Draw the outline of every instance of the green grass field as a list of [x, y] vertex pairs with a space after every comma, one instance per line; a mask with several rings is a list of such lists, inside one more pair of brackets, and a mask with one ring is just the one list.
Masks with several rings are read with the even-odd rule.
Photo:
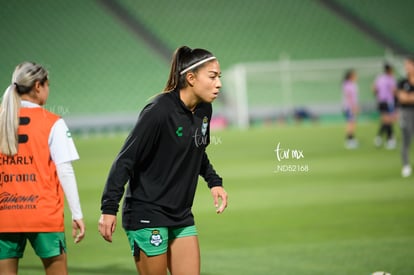
[[[360, 149], [352, 151], [345, 150], [343, 144], [343, 124], [299, 125], [258, 127], [247, 131], [230, 130], [213, 132], [213, 142], [208, 151], [211, 160], [224, 179], [225, 187], [229, 194], [229, 208], [221, 215], [216, 215], [213, 203], [204, 181], [200, 181], [193, 209], [198, 227], [201, 250], [203, 275], [270, 274], [300, 275], [305, 274], [370, 274], [375, 271], [387, 271], [394, 275], [414, 274], [414, 179], [401, 179], [399, 149], [392, 151], [374, 148], [372, 141], [377, 128], [376, 123], [360, 123], [357, 134], [360, 140]], [[101, 194], [109, 168], [124, 139], [123, 135], [87, 138], [79, 137], [75, 140], [82, 159], [75, 164], [80, 194], [87, 227], [87, 236], [80, 244], [74, 245], [69, 234], [69, 214], [67, 214], [68, 261], [71, 274], [135, 274], [135, 269], [124, 232], [119, 226], [112, 244], [106, 243], [100, 236], [97, 229]], [[29, 245], [20, 264], [20, 274], [44, 274], [40, 262]], [[289, 149], [289, 158], [278, 161], [274, 150], [280, 142], [280, 148]], [[300, 159], [292, 159], [292, 150], [301, 151], [304, 157]], [[297, 171], [275, 171], [289, 169]]]

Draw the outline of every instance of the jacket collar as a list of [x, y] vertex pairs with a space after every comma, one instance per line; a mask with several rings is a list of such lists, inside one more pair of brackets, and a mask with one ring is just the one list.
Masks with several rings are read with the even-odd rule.
[[[178, 89], [174, 89], [171, 93], [172, 93], [174, 98], [178, 103], [181, 107], [182, 108], [187, 112], [193, 113], [184, 103], [181, 99], [180, 96], [180, 91]], [[194, 112], [198, 109], [198, 108], [200, 104], [199, 104], [195, 107]]]

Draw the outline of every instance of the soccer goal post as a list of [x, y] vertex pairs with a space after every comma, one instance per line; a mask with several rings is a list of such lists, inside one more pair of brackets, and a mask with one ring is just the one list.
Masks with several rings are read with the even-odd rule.
[[231, 123], [245, 129], [253, 120], [288, 118], [297, 109], [305, 109], [317, 115], [336, 114], [342, 112], [341, 105], [342, 94], [341, 85], [345, 71], [352, 68], [356, 71], [358, 78], [357, 82], [359, 87], [359, 101], [363, 112], [375, 109], [375, 100], [372, 90], [372, 85], [377, 75], [381, 73], [385, 62], [392, 64], [396, 69], [396, 78], [401, 74], [402, 62], [400, 58], [389, 55], [384, 57], [374, 57], [316, 60], [291, 60], [285, 56], [276, 61], [260, 62], [253, 62], [236, 64], [225, 71], [223, 79], [224, 108]]

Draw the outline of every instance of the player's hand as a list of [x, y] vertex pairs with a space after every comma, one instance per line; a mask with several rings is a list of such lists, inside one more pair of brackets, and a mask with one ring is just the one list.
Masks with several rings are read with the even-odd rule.
[[[211, 188], [211, 193], [213, 197], [214, 201], [214, 204], [216, 208], [216, 213], [220, 214], [221, 213], [224, 211], [227, 206], [227, 200], [228, 196], [226, 192], [222, 186], [216, 186]], [[221, 204], [219, 205], [220, 200], [221, 200]]]
[[399, 101], [403, 103], [407, 103], [409, 100], [409, 96], [407, 92], [406, 91], [402, 91], [397, 94], [398, 98]]
[[72, 237], [74, 238], [74, 242], [77, 243], [79, 243], [84, 238], [85, 234], [85, 225], [83, 219], [79, 219], [77, 220], [73, 220], [72, 223]]
[[111, 242], [112, 242], [112, 236], [115, 231], [116, 227], [117, 220], [115, 215], [103, 214], [102, 214], [99, 220], [98, 227], [98, 229], [101, 235], [106, 241]]

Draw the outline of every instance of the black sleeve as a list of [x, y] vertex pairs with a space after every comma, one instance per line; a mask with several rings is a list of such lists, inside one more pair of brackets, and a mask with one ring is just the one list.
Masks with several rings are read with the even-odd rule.
[[115, 215], [118, 211], [120, 201], [123, 195], [125, 185], [134, 173], [134, 167], [136, 167], [150, 155], [159, 134], [160, 126], [160, 114], [155, 105], [149, 103], [142, 111], [135, 126], [127, 138], [121, 150], [114, 161], [110, 170], [103, 192], [101, 200], [101, 210], [103, 214], [111, 214]]
[[200, 171], [200, 175], [204, 178], [207, 183], [209, 188], [211, 188], [217, 186], [222, 186], [223, 184], [222, 182], [222, 178], [218, 175], [211, 164], [209, 160], [206, 152], [204, 152], [201, 166]]
[[405, 86], [404, 84], [406, 83], [405, 79], [402, 79], [398, 82], [397, 87], [398, 91], [404, 90], [405, 89], [404, 85]]

